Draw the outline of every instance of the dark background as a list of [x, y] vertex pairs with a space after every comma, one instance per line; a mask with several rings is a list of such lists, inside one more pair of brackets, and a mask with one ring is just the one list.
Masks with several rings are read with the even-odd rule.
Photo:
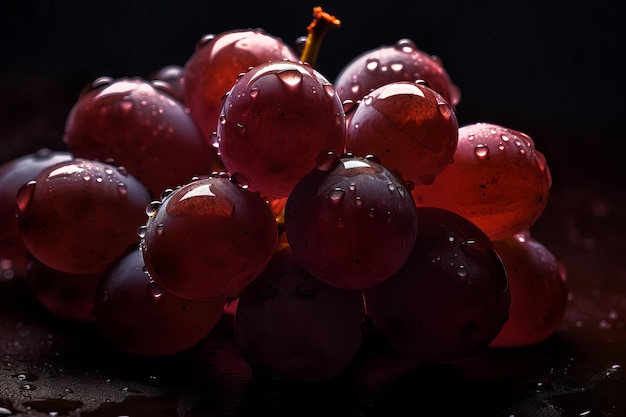
[[2, 2], [0, 31], [0, 158], [5, 160], [41, 146], [62, 148], [61, 137], [65, 117], [82, 86], [101, 76], [146, 76], [156, 69], [169, 64], [183, 65], [193, 52], [196, 41], [203, 35], [232, 29], [260, 27], [290, 43], [304, 34], [312, 18], [312, 7], [319, 5], [342, 21], [342, 28], [330, 30], [324, 41], [316, 67], [332, 81], [345, 64], [364, 51], [405, 37], [413, 40], [420, 49], [440, 57], [452, 79], [461, 88], [462, 96], [456, 115], [461, 124], [483, 121], [499, 123], [528, 133], [548, 157], [558, 158], [586, 147], [585, 154], [597, 152], [600, 158], [615, 156], [625, 131], [622, 122], [626, 90], [619, 62], [626, 46], [622, 16], [608, 0], [580, 4], [566, 1], [538, 2], [402, 1], [369, 2], [235, 1], [109, 1], [69, 2], [37, 0], [26, 2]]

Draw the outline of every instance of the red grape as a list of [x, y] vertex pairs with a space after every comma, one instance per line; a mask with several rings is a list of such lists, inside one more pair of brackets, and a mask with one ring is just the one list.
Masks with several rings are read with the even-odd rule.
[[280, 61], [285, 60], [298, 61], [298, 56], [279, 38], [272, 36], [260, 29], [241, 29], [223, 32], [217, 35], [205, 35], [198, 43], [195, 51], [185, 64], [185, 70], [183, 80], [185, 101], [191, 110], [191, 116], [200, 130], [205, 140], [209, 141], [216, 129], [220, 112], [220, 106], [224, 96], [231, 88], [238, 76], [250, 68], [269, 61]]
[[310, 272], [319, 279], [331, 285], [348, 289], [363, 289], [382, 282], [398, 271], [411, 253], [418, 227], [415, 202], [402, 181], [389, 170], [372, 158], [348, 156], [340, 159], [333, 153], [320, 158], [320, 167], [309, 172], [296, 186], [287, 199], [284, 224], [288, 240], [297, 259]]
[[544, 155], [536, 149], [533, 141], [527, 134], [498, 125], [487, 123], [477, 123], [463, 126], [459, 130], [458, 142], [453, 162], [439, 174], [433, 184], [415, 187], [413, 194], [417, 205], [440, 207], [460, 214], [479, 226], [492, 240], [501, 240], [512, 236], [530, 227], [539, 217], [546, 206], [551, 185], [551, 174]]
[[401, 81], [415, 82], [419, 80], [425, 81], [429, 87], [438, 92], [454, 110], [461, 99], [460, 89], [453, 83], [439, 58], [418, 49], [412, 40], [404, 38], [399, 40], [393, 45], [385, 45], [366, 51], [349, 62], [340, 72], [336, 78], [334, 84], [342, 101], [351, 101], [356, 103], [373, 90], [389, 83]]
[[394, 171], [406, 181], [416, 184], [431, 184], [439, 173], [451, 163], [458, 142], [458, 125], [455, 113], [441, 95], [424, 85], [405, 81], [390, 83], [376, 89], [364, 97], [350, 116], [346, 136], [346, 150], [357, 155], [375, 154], [386, 167]]
[[148, 220], [143, 231], [142, 245], [145, 264], [153, 280], [166, 291], [183, 298], [198, 300], [225, 298], [234, 299], [265, 267], [276, 249], [278, 230], [274, 214], [265, 200], [259, 195], [234, 182], [225, 172], [193, 181], [167, 193], [162, 200], [153, 202]]
[[560, 326], [566, 310], [568, 298], [568, 291], [566, 281], [567, 272], [564, 265], [540, 242], [533, 238], [530, 233], [526, 232], [504, 240], [494, 242], [495, 247], [503, 261], [508, 274], [511, 294], [511, 303], [508, 321], [504, 325], [501, 331], [491, 345], [498, 347], [512, 347], [530, 345], [539, 343], [550, 337]]
[[90, 90], [83, 92], [69, 113], [65, 128], [64, 142], [75, 157], [104, 161], [112, 160], [118, 165], [123, 166], [134, 176], [147, 186], [153, 196], [158, 196], [165, 189], [186, 183], [194, 176], [209, 174], [222, 166], [214, 146], [205, 142], [183, 104], [147, 81], [137, 77], [113, 79], [100, 78]]
[[70, 160], [72, 156], [69, 152], [61, 151], [54, 151], [44, 148], [33, 153], [22, 156], [6, 162], [0, 166], [0, 277], [11, 278], [16, 275], [25, 276], [28, 252], [23, 242], [22, 235], [18, 225], [17, 216], [18, 208], [16, 199], [18, 191], [22, 186], [31, 180], [45, 167], [61, 162]]
[[34, 257], [51, 268], [74, 274], [84, 274], [101, 272], [133, 243], [138, 243], [137, 228], [146, 222], [145, 208], [152, 198], [144, 185], [122, 168], [107, 163], [76, 158], [49, 166], [40, 171], [32, 180], [21, 187], [18, 193], [18, 221], [26, 248]]
[[119, 349], [133, 354], [157, 356], [176, 354], [193, 346], [201, 340], [215, 327], [222, 315], [226, 299], [203, 301], [194, 301], [180, 298], [164, 291], [146, 275], [141, 249], [137, 246], [118, 259], [103, 275], [102, 279], [95, 293], [94, 312], [95, 321], [102, 333]]
[[365, 315], [361, 292], [333, 287], [318, 280], [306, 271], [297, 261], [288, 245], [283, 245], [276, 253], [264, 271], [240, 296], [235, 315], [235, 336], [239, 349], [254, 371], [272, 378], [296, 381], [312, 381], [332, 378], [341, 372], [358, 353], [364, 338], [364, 323]]
[[298, 181], [315, 166], [315, 159], [320, 152], [332, 151], [339, 154], [343, 152], [345, 141], [345, 116], [342, 105], [331, 83], [312, 67], [304, 63], [282, 61], [262, 64], [251, 69], [239, 78], [224, 100], [217, 129], [220, 156], [227, 170], [232, 173], [236, 172], [244, 176], [251, 189], [269, 197], [286, 197]]
[[28, 256], [26, 281], [32, 293], [42, 307], [53, 316], [62, 320], [78, 322], [91, 322], [95, 320], [93, 314], [95, 292], [102, 276], [102, 272], [79, 274], [74, 274], [56, 270], [47, 266], [32, 256]]
[[380, 284], [364, 291], [367, 314], [371, 318], [374, 331], [380, 333], [393, 349], [423, 362], [446, 363], [466, 358], [487, 347], [495, 338], [507, 319], [511, 297], [506, 270], [492, 243], [482, 230], [465, 218], [455, 213], [440, 208], [418, 207], [419, 228], [412, 254], [397, 274]]

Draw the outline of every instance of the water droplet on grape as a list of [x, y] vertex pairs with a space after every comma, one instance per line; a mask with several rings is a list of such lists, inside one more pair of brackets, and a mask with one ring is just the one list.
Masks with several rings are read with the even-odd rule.
[[322, 152], [317, 156], [316, 161], [316, 165], [317, 169], [322, 171], [329, 172], [331, 171], [339, 165], [340, 161], [339, 157], [333, 152], [329, 151], [330, 152]]
[[15, 276], [14, 266], [14, 262], [12, 260], [8, 259], [0, 259], [0, 269], [1, 277], [5, 280], [10, 280], [14, 278]]
[[219, 117], [219, 123], [223, 125], [226, 123], [226, 118], [224, 114], [221, 114]]
[[416, 45], [413, 41], [409, 39], [404, 38], [399, 40], [394, 44], [394, 48], [406, 53], [411, 53], [416, 49]]
[[276, 73], [276, 75], [282, 82], [291, 87], [294, 87], [298, 85], [302, 82], [303, 77], [301, 72], [295, 69], [287, 69]]
[[141, 226], [139, 226], [137, 232], [138, 237], [142, 239], [145, 238], [147, 230], [147, 226], [143, 225]]
[[234, 184], [241, 188], [246, 189], [249, 187], [249, 183], [248, 179], [241, 173], [239, 172], [235, 172], [231, 175], [230, 179]]
[[324, 91], [331, 97], [335, 95], [335, 89], [333, 85], [328, 83], [327, 83], [323, 85]]
[[163, 223], [160, 223], [156, 226], [156, 230], [157, 236], [161, 236], [163, 233], [164, 229], [164, 225]]
[[401, 62], [397, 62], [395, 63], [391, 63], [390, 66], [391, 70], [395, 72], [399, 72], [403, 70], [404, 66]]
[[378, 59], [375, 59], [371, 58], [366, 61], [366, 66], [367, 70], [372, 71], [376, 70], [378, 67], [380, 63]]
[[163, 291], [155, 282], [151, 281], [152, 282], [148, 283], [146, 288], [148, 292], [149, 295], [155, 300], [160, 300], [164, 294]]
[[249, 93], [250, 98], [254, 99], [255, 98], [259, 95], [259, 88], [257, 87], [252, 87]]
[[34, 193], [37, 182], [35, 180], [31, 180], [19, 188], [17, 195], [17, 200], [16, 200], [18, 208], [21, 213], [24, 213], [28, 205], [31, 200]]
[[330, 191], [328, 195], [329, 199], [330, 202], [334, 204], [339, 204], [343, 200], [345, 193], [346, 192], [342, 189], [340, 188], [336, 188], [331, 191]]
[[146, 207], [145, 210], [146, 214], [150, 217], [152, 217], [156, 214], [158, 210], [161, 205], [161, 201], [156, 200], [152, 200]]
[[205, 34], [198, 40], [195, 46], [196, 51], [205, 46], [211, 43], [215, 37], [215, 34]]
[[368, 95], [363, 98], [363, 104], [367, 105], [371, 105], [374, 99], [373, 96], [369, 95]]
[[438, 103], [438, 109], [440, 113], [445, 119], [449, 119], [450, 118], [452, 114], [452, 110], [449, 105], [449, 104], [443, 102], [439, 102], [441, 103]]
[[476, 156], [480, 159], [486, 159], [489, 155], [489, 149], [486, 145], [482, 144], [480, 144], [475, 147], [474, 152]]
[[117, 170], [119, 174], [126, 177], [127, 175], [128, 177], [128, 172], [126, 168], [123, 166], [117, 166]]
[[467, 268], [463, 265], [459, 265], [456, 269], [456, 272], [458, 276], [462, 278], [466, 278], [468, 276], [468, 272]]
[[131, 100], [127, 99], [120, 101], [119, 105], [123, 111], [128, 112], [132, 111], [134, 104]]

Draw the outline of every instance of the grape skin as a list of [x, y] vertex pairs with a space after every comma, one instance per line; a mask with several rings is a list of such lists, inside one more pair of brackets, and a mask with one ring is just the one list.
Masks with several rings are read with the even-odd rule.
[[499, 254], [507, 270], [511, 292], [511, 303], [509, 319], [490, 346], [497, 347], [513, 347], [534, 345], [543, 342], [555, 333], [559, 328], [565, 313], [568, 301], [567, 272], [564, 266], [547, 247], [531, 236], [529, 230], [510, 238], [494, 242], [495, 247]]
[[51, 268], [70, 273], [79, 274], [102, 272], [133, 243], [138, 243], [137, 228], [146, 222], [145, 206], [152, 200], [150, 194], [144, 185], [122, 168], [107, 163], [79, 158], [73, 159], [46, 167], [40, 171], [34, 179], [21, 187], [17, 198], [19, 227], [27, 250], [36, 258]]
[[382, 336], [394, 350], [410, 356], [419, 361], [434, 363], [449, 363], [470, 357], [488, 346], [498, 334], [507, 319], [511, 300], [511, 295], [506, 270], [491, 241], [478, 227], [458, 214], [440, 208], [418, 207], [419, 226], [415, 245], [409, 258], [398, 273], [380, 284], [364, 291], [367, 312], [372, 321], [374, 330]]
[[340, 289], [321, 282], [305, 270], [297, 261], [288, 245], [281, 245], [263, 273], [242, 293], [235, 314], [235, 337], [242, 354], [256, 373], [272, 378], [294, 381], [318, 381], [335, 377], [348, 366], [359, 350], [364, 339], [363, 321], [365, 314], [360, 291]]
[[420, 206], [440, 207], [460, 214], [479, 226], [492, 240], [500, 240], [510, 237], [527, 229], [537, 220], [546, 207], [552, 180], [550, 170], [542, 153], [536, 149], [533, 140], [526, 134], [506, 127], [490, 123], [475, 123], [460, 127], [457, 146], [454, 156], [454, 161], [439, 174], [433, 184], [414, 187], [413, 193], [416, 203]]

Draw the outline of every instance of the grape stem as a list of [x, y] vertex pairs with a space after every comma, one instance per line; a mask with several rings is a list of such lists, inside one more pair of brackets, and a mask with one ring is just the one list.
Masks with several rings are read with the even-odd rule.
[[308, 63], [312, 66], [315, 66], [321, 45], [322, 40], [330, 27], [340, 27], [341, 23], [339, 19], [332, 15], [323, 11], [322, 7], [317, 6], [313, 8], [313, 20], [306, 29], [308, 33], [305, 44], [300, 57], [300, 61]]

